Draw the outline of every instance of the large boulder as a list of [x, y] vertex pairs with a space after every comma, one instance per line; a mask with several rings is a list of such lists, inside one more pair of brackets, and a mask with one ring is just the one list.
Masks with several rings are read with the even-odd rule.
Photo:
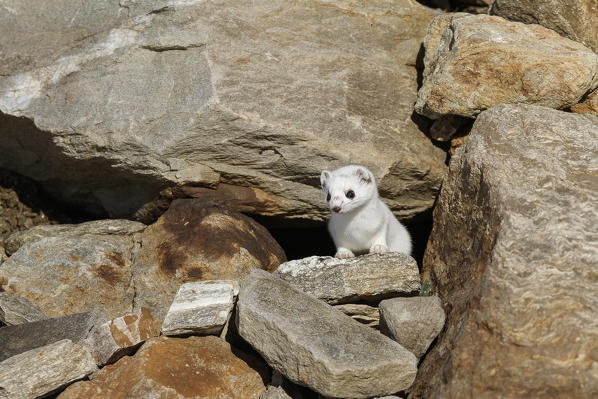
[[555, 31], [566, 37], [584, 44], [598, 53], [598, 8], [595, 0], [496, 0], [492, 6], [491, 13], [511, 20], [542, 25]]
[[48, 8], [30, 0], [9, 5], [0, 16], [0, 44], [3, 53], [0, 74], [0, 166], [35, 178], [56, 196], [101, 214], [147, 216], [149, 204], [163, 187], [171, 186], [237, 187], [252, 200], [259, 214], [322, 221], [327, 215], [317, 181], [320, 171], [352, 162], [364, 164], [375, 173], [383, 194], [399, 216], [410, 217], [432, 207], [444, 169], [444, 152], [431, 144], [411, 117], [417, 89], [416, 59], [432, 12], [412, 0], [389, 1], [379, 0], [362, 3], [315, 1], [282, 2], [243, 0], [232, 4], [215, 1], [110, 1], [99, 4], [67, 0]]
[[501, 105], [484, 112], [479, 116], [465, 145], [452, 160], [434, 214], [434, 225], [423, 263], [423, 280], [430, 283], [441, 298], [447, 313], [446, 326], [437, 343], [420, 366], [413, 398], [592, 398], [598, 396], [598, 378], [596, 358], [598, 337], [598, 301], [595, 294], [598, 277], [598, 215], [595, 210], [598, 199], [598, 117], [573, 114], [536, 106]]
[[535, 104], [558, 109], [565, 108], [577, 103], [587, 93], [598, 86], [598, 55], [581, 44], [560, 36], [556, 32], [538, 25], [528, 25], [493, 16], [458, 13], [438, 16], [431, 22], [425, 41], [425, 65], [423, 85], [419, 91], [415, 110], [435, 120], [448, 113], [472, 118], [482, 111], [500, 103], [520, 103]]

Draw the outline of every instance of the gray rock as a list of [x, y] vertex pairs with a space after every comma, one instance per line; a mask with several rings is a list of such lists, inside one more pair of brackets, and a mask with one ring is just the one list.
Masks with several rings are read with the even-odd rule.
[[379, 327], [380, 316], [379, 313], [378, 308], [364, 304], [343, 304], [339, 305], [335, 305], [334, 308], [353, 318], [355, 320], [370, 327], [377, 328]]
[[434, 214], [434, 224], [423, 262], [423, 281], [430, 282], [447, 310], [446, 325], [436, 344], [421, 364], [413, 395], [426, 398], [495, 397], [497, 393], [506, 398], [590, 398], [598, 396], [598, 374], [596, 370], [596, 344], [598, 340], [598, 302], [595, 295], [598, 276], [598, 214], [595, 207], [598, 201], [598, 116], [567, 113], [536, 106], [500, 105], [480, 114], [465, 144], [452, 160]]
[[181, 285], [170, 307], [162, 325], [161, 331], [163, 335], [170, 336], [197, 334], [201, 335], [218, 334], [227, 322], [234, 303], [235, 294], [238, 293], [238, 284], [234, 282], [208, 280], [206, 281], [185, 283]]
[[368, 254], [349, 259], [341, 259], [330, 257], [314, 256], [281, 264], [275, 272], [279, 277], [306, 292], [331, 304], [345, 303], [360, 300], [376, 301], [381, 298], [402, 295], [418, 294], [420, 287], [420, 281], [419, 272], [416, 261], [408, 255], [397, 253], [387, 253], [385, 254]]
[[425, 354], [430, 345], [442, 330], [445, 322], [445, 314], [439, 297], [433, 296], [427, 297], [397, 298], [381, 301], [379, 305], [380, 319], [380, 329], [383, 333], [391, 338], [420, 358]]
[[588, 48], [539, 25], [528, 25], [493, 16], [458, 13], [438, 16], [431, 22], [425, 41], [424, 78], [415, 107], [416, 112], [436, 120], [445, 114], [454, 114], [472, 118], [482, 111], [500, 103], [520, 103], [535, 104], [553, 108], [565, 108], [575, 104], [587, 93], [598, 86], [598, 55]]
[[75, 344], [69, 340], [65, 339], [12, 357], [0, 362], [0, 398], [13, 399], [31, 399], [44, 397], [75, 381], [84, 378], [98, 369], [90, 354], [83, 346]]
[[409, 387], [415, 377], [417, 362], [415, 356], [398, 344], [370, 328], [355, 321], [321, 301], [303, 292], [275, 276], [260, 270], [254, 270], [242, 281], [237, 306], [237, 325], [240, 335], [258, 351], [270, 366], [295, 383], [309, 387], [326, 396], [338, 398], [365, 398], [390, 394]]
[[33, 349], [67, 339], [75, 343], [81, 343], [88, 337], [90, 330], [96, 325], [100, 325], [109, 319], [102, 312], [93, 311], [62, 317], [49, 319], [18, 325], [4, 327], [0, 329], [0, 361]]
[[595, 0], [496, 0], [491, 9], [491, 13], [514, 21], [539, 24], [555, 31], [564, 36], [581, 43], [598, 52], [598, 11]]
[[7, 325], [15, 325], [42, 320], [48, 318], [39, 307], [38, 305], [25, 298], [4, 292], [0, 292], [0, 322], [1, 322]]
[[293, 399], [284, 389], [282, 386], [275, 386], [269, 385], [266, 390], [260, 395], [260, 399]]
[[250, 211], [264, 215], [321, 221], [328, 215], [318, 184], [320, 171], [340, 166], [350, 161], [366, 165], [374, 172], [385, 199], [400, 217], [410, 217], [432, 207], [444, 170], [444, 151], [433, 146], [410, 117], [417, 94], [417, 55], [433, 12], [411, 0], [375, 0], [364, 3], [331, 1], [301, 3], [243, 0], [233, 4], [208, 1], [108, 1], [101, 3], [60, 0], [50, 8], [28, 0], [5, 6], [0, 16], [0, 44], [3, 53], [0, 69], [0, 166], [34, 178], [55, 196], [99, 214], [148, 218], [156, 196], [164, 187], [199, 186], [215, 195], [230, 188], [245, 195]]

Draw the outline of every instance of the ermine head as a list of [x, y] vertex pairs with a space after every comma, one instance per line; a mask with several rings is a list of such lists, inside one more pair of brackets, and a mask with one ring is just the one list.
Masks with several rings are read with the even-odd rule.
[[350, 212], [361, 206], [373, 198], [377, 197], [377, 190], [373, 174], [366, 167], [355, 165], [350, 165], [331, 171], [323, 171], [321, 174], [321, 185], [324, 192], [327, 204], [333, 213], [345, 213]]

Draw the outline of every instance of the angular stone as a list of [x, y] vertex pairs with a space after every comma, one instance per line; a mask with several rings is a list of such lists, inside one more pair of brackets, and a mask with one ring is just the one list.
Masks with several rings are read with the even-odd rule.
[[1, 322], [7, 325], [14, 325], [37, 321], [46, 319], [47, 317], [39, 307], [38, 305], [25, 298], [4, 292], [0, 292], [0, 322]]
[[397, 253], [388, 253], [384, 254], [368, 254], [349, 259], [341, 259], [330, 257], [314, 256], [281, 264], [275, 272], [279, 277], [303, 291], [331, 304], [344, 303], [361, 300], [376, 301], [386, 297], [417, 294], [420, 289], [420, 281], [419, 272], [416, 261], [408, 255]]
[[378, 308], [364, 304], [343, 304], [339, 305], [335, 305], [334, 308], [353, 318], [355, 320], [370, 327], [378, 328], [380, 319]]
[[413, 396], [426, 398], [473, 397], [540, 398], [590, 398], [598, 396], [598, 368], [596, 359], [598, 348], [598, 304], [595, 293], [598, 276], [598, 215], [595, 210], [598, 199], [598, 117], [568, 113], [535, 106], [500, 105], [480, 114], [464, 146], [452, 160], [434, 214], [434, 224], [423, 262], [423, 281], [431, 283], [448, 313], [445, 329], [420, 366]]
[[284, 252], [267, 230], [251, 218], [208, 201], [195, 199], [173, 201], [169, 209], [153, 224], [141, 234], [141, 248], [135, 258], [134, 272], [135, 298], [135, 306], [145, 306], [151, 309], [153, 315], [158, 321], [162, 322], [177, 291], [182, 283], [206, 280], [239, 280], [253, 268], [260, 268], [271, 271], [286, 260]]
[[[257, 399], [265, 389], [261, 374], [234, 354], [231, 347], [224, 341], [214, 336], [178, 338], [161, 337], [152, 339], [144, 344], [134, 356], [121, 358], [117, 363], [102, 368], [91, 381], [79, 382], [68, 387], [58, 398], [63, 399], [87, 398], [92, 399], [119, 398], [141, 399], [154, 398], [173, 398], [206, 399], [216, 398], [231, 399]], [[251, 363], [265, 376], [267, 370], [254, 359]]]
[[374, 171], [383, 196], [400, 217], [408, 218], [432, 207], [444, 170], [444, 152], [432, 145], [411, 118], [417, 91], [417, 55], [433, 12], [412, 0], [354, 2], [328, 1], [302, 3], [243, 0], [230, 3], [181, 0], [108, 1], [98, 5], [77, 0], [61, 0], [53, 7], [43, 7], [33, 0], [10, 2], [0, 15], [0, 43], [3, 53], [0, 63], [0, 165], [34, 178], [55, 196], [102, 216], [146, 218], [153, 200], [164, 186], [192, 185], [237, 187], [251, 197], [254, 213], [293, 219], [322, 221], [329, 215], [323, 204], [317, 177], [322, 170], [340, 166], [350, 159]]
[[433, 296], [428, 297], [397, 298], [381, 301], [379, 305], [380, 319], [380, 330], [385, 334], [400, 344], [420, 358], [425, 354], [430, 345], [442, 330], [445, 322], [445, 314], [439, 297]]
[[170, 307], [162, 325], [161, 331], [163, 335], [171, 336], [195, 334], [203, 335], [218, 334], [227, 322], [234, 303], [235, 291], [234, 282], [209, 280], [205, 281], [186, 283], [181, 285]]
[[279, 278], [261, 270], [254, 270], [242, 281], [237, 306], [237, 325], [240, 335], [258, 351], [270, 366], [297, 384], [309, 387], [328, 397], [343, 398], [367, 398], [395, 393], [410, 386], [415, 378], [417, 362], [415, 356], [398, 344], [374, 330], [355, 321], [321, 301], [303, 292]]
[[151, 338], [159, 335], [159, 330], [150, 312], [147, 308], [137, 308], [132, 312], [101, 324], [96, 324], [85, 341], [96, 363], [101, 366], [114, 362], [123, 356], [130, 354], [141, 344], [145, 341]]
[[598, 114], [598, 90], [596, 90], [587, 97], [583, 103], [576, 104], [571, 107], [571, 111], [576, 113], [583, 114]]
[[31, 399], [43, 397], [75, 381], [83, 378], [97, 370], [96, 365], [88, 351], [82, 346], [65, 339], [57, 342], [22, 353], [0, 362], [0, 398], [7, 398]]
[[100, 312], [96, 311], [92, 311], [63, 317], [54, 318], [18, 325], [4, 327], [0, 329], [0, 361], [30, 350], [62, 340], [66, 339], [78, 344], [84, 342], [92, 328], [105, 322], [108, 318]]
[[595, 0], [495, 0], [490, 13], [515, 21], [538, 24], [551, 29], [566, 37], [584, 44], [598, 53], [598, 8]]
[[425, 65], [423, 85], [419, 91], [415, 108], [418, 113], [436, 119], [446, 114], [454, 114], [472, 118], [482, 111], [500, 103], [520, 103], [535, 104], [553, 108], [565, 108], [575, 104], [587, 93], [598, 86], [598, 55], [581, 44], [560, 36], [555, 32], [538, 25], [528, 25], [493, 16], [458, 13], [438, 16], [431, 22], [425, 41]]

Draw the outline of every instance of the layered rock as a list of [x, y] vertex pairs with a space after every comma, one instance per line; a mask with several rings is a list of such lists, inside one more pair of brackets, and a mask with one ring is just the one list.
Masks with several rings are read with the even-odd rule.
[[4, 292], [0, 292], [0, 322], [1, 322], [7, 325], [15, 325], [42, 320], [47, 318], [43, 311], [34, 303], [25, 298]]
[[511, 20], [542, 25], [555, 31], [564, 36], [581, 43], [598, 52], [598, 9], [594, 0], [496, 0], [491, 9], [491, 13]]
[[325, 396], [337, 398], [366, 398], [391, 394], [407, 388], [411, 385], [415, 377], [417, 363], [415, 356], [398, 344], [370, 328], [359, 323], [323, 302], [303, 292], [277, 277], [260, 270], [254, 270], [242, 281], [237, 306], [237, 325], [239, 334], [261, 354], [270, 366], [297, 384], [310, 387]]
[[538, 25], [528, 25], [516, 22], [511, 22], [499, 17], [483, 15], [472, 15], [460, 13], [437, 16], [431, 23], [425, 41], [425, 65], [423, 85], [419, 91], [415, 108], [417, 112], [434, 119], [450, 113], [472, 118], [482, 111], [500, 103], [520, 103], [535, 104], [553, 108], [565, 108], [575, 104], [587, 93], [598, 86], [598, 55], [581, 44], [562, 37], [555, 32]]
[[114, 364], [105, 367], [97, 373], [91, 381], [75, 383], [58, 396], [60, 399], [75, 398], [88, 398], [92, 399], [124, 397], [134, 399], [145, 399], [150, 397], [204, 399], [216, 398], [231, 399], [258, 399], [265, 388], [261, 375], [243, 360], [234, 355], [230, 346], [224, 341], [212, 336], [203, 337], [175, 338], [161, 337], [150, 340], [133, 356], [124, 358]]
[[594, 295], [598, 268], [597, 226], [598, 222], [595, 205], [598, 201], [597, 181], [598, 161], [598, 117], [572, 114], [535, 106], [500, 105], [479, 116], [465, 145], [452, 160], [434, 215], [434, 225], [423, 263], [423, 281], [430, 281], [448, 311], [445, 330], [420, 367], [413, 397], [437, 398], [488, 397], [588, 398], [598, 396], [598, 374], [596, 370], [596, 344], [598, 340], [598, 304]]

